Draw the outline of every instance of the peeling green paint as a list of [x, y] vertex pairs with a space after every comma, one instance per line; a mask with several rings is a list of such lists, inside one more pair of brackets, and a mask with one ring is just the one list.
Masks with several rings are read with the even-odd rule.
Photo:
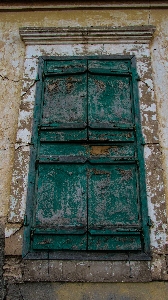
[[[148, 243], [147, 210], [145, 204], [145, 189], [142, 193], [144, 198], [141, 202], [141, 187], [144, 182], [143, 157], [141, 141], [141, 132], [139, 116], [137, 87], [135, 81], [137, 77], [136, 73], [134, 57], [117, 57], [57, 58], [41, 58], [37, 88], [33, 142], [37, 148], [36, 152], [36, 177], [34, 177], [35, 187], [33, 195], [29, 193], [29, 197], [34, 198], [31, 205], [33, 213], [33, 220], [29, 215], [31, 227], [27, 225], [26, 232], [31, 229], [32, 250], [132, 250], [148, 252]], [[142, 208], [145, 213], [142, 220]]]

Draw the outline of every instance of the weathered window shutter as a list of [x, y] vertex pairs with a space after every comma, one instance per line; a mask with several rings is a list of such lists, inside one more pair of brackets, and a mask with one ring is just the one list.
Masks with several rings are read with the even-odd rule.
[[141, 249], [139, 214], [139, 200], [137, 187], [138, 183], [137, 169], [135, 159], [136, 152], [135, 151], [133, 102], [131, 92], [130, 61], [91, 60], [88, 64], [88, 100], [89, 140], [100, 142], [99, 145], [93, 145], [91, 148], [90, 170], [88, 182], [88, 229], [89, 233], [88, 238], [88, 250], [134, 250]]
[[132, 82], [131, 59], [97, 59], [93, 58], [81, 59], [56, 59], [52, 58], [45, 61], [42, 79], [41, 114], [39, 127], [37, 159], [36, 166], [36, 185], [34, 211], [34, 217], [32, 229], [33, 235], [32, 246], [33, 250], [88, 250], [92, 251], [99, 250], [142, 250], [142, 227], [141, 212], [137, 137], [135, 127], [135, 106], [133, 96]]
[[79, 144], [79, 140], [87, 140], [87, 71], [87, 61], [83, 60], [68, 60], [66, 61], [48, 61], [45, 67], [43, 78], [43, 102], [40, 128], [39, 133], [39, 155], [36, 205], [35, 226], [33, 244], [33, 249], [55, 249], [86, 250], [87, 240], [87, 195], [86, 166], [84, 165], [85, 157], [85, 149], [83, 145]]

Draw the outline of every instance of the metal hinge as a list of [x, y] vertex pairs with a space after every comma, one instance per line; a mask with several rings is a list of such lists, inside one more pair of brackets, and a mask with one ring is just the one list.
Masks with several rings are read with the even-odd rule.
[[145, 145], [146, 144], [145, 139], [142, 135], [141, 141], [141, 145]]
[[44, 82], [45, 76], [44, 71], [42, 74], [42, 79]]
[[38, 158], [35, 162], [35, 168], [37, 171], [39, 164], [39, 160]]
[[27, 215], [25, 213], [24, 218], [24, 224], [23, 222], [24, 226], [28, 226], [29, 224], [28, 225]]
[[151, 227], [152, 226], [152, 222], [150, 216], [148, 216], [148, 219], [147, 226]]
[[34, 230], [36, 229], [31, 229], [30, 234], [30, 239], [33, 240]]
[[140, 81], [140, 77], [136, 72], [135, 77], [135, 79], [138, 81]]

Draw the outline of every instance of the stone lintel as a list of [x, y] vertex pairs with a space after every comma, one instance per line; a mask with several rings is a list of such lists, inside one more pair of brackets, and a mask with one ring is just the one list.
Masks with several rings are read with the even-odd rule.
[[143, 44], [149, 43], [152, 37], [156, 27], [149, 25], [144, 26], [139, 26], [117, 27], [26, 27], [20, 28], [19, 32], [22, 39], [25, 45], [35, 45], [42, 44], [40, 45], [59, 44], [115, 44], [119, 44], [123, 43], [128, 44], [134, 43]]

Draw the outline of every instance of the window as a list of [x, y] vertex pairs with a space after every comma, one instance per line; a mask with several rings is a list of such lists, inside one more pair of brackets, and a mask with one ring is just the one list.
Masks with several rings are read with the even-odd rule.
[[45, 57], [40, 59], [39, 68], [39, 79], [37, 87], [33, 138], [32, 142], [35, 146], [32, 152], [30, 175], [31, 186], [29, 196], [33, 197], [33, 202], [29, 211], [32, 217], [32, 221], [25, 234], [26, 239], [31, 237], [31, 251], [46, 250], [59, 250], [118, 251], [143, 251], [148, 252], [148, 231], [143, 162], [143, 156], [141, 146], [142, 141], [140, 128], [136, 81], [135, 57], [117, 57], [93, 57], [79, 58], [75, 57], [63, 58], [55, 58]]

